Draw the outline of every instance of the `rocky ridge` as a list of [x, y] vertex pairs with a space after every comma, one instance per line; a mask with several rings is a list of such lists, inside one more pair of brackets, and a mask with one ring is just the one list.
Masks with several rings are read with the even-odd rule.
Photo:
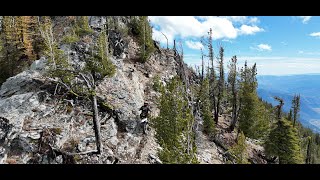
[[[46, 59], [42, 58], [34, 62], [29, 69], [9, 79], [0, 87], [0, 163], [8, 164], [23, 163], [38, 163], [42, 164], [51, 163], [102, 163], [106, 164], [125, 163], [161, 163], [157, 156], [157, 152], [160, 148], [155, 139], [152, 127], [147, 136], [143, 135], [139, 122], [139, 109], [145, 100], [150, 103], [152, 110], [152, 116], [156, 116], [159, 112], [156, 105], [156, 99], [159, 95], [152, 87], [152, 79], [158, 75], [163, 83], [176, 75], [178, 70], [178, 64], [174, 56], [174, 51], [159, 48], [146, 63], [142, 64], [134, 61], [140, 49], [132, 37], [123, 37], [115, 31], [110, 34], [110, 43], [114, 50], [111, 60], [116, 66], [116, 74], [110, 78], [106, 78], [99, 84], [97, 95], [106, 102], [117, 112], [117, 116], [111, 116], [108, 120], [109, 114], [102, 112], [99, 116], [102, 124], [101, 129], [103, 153], [99, 155], [80, 154], [95, 149], [95, 140], [90, 109], [84, 105], [79, 105], [67, 99], [58, 99], [54, 93], [56, 89], [52, 85], [52, 80], [46, 76], [47, 68]], [[200, 118], [197, 122], [196, 138], [198, 161], [204, 164], [221, 164], [227, 162], [226, 149], [218, 145], [208, 137], [202, 133], [202, 123]], [[219, 120], [217, 139], [228, 147], [234, 144], [236, 137], [236, 132], [230, 133], [226, 130], [230, 119], [227, 115]], [[263, 147], [253, 140], [247, 139], [249, 159], [254, 163], [266, 163], [260, 156], [263, 152]], [[79, 44], [77, 48], [73, 48], [65, 45], [61, 46], [65, 53], [70, 53], [71, 63], [81, 64], [81, 57], [76, 49], [85, 49], [88, 44]], [[98, 32], [106, 21], [106, 17], [90, 17], [90, 26]], [[120, 27], [125, 27], [129, 20], [124, 17], [113, 17]], [[78, 153], [71, 161], [68, 154], [60, 154], [55, 149], [63, 150], [63, 152]], [[55, 152], [55, 156], [51, 156], [50, 150]], [[54, 149], [46, 148], [49, 143]]]

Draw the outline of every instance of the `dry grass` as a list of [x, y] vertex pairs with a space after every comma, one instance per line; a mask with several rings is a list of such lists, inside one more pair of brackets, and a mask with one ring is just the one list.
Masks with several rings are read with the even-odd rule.
[[83, 41], [86, 43], [91, 44], [92, 42], [92, 38], [88, 36], [84, 36], [86, 37], [83, 37]]
[[80, 141], [78, 138], [72, 138], [70, 139], [63, 145], [63, 149], [68, 152], [72, 152], [76, 150], [76, 148]]
[[11, 164], [17, 164], [17, 163], [16, 159], [15, 159], [10, 158], [6, 160], [6, 163]]
[[22, 129], [26, 131], [30, 130], [30, 127], [32, 122], [32, 118], [30, 117], [26, 117], [26, 119], [24, 120]]

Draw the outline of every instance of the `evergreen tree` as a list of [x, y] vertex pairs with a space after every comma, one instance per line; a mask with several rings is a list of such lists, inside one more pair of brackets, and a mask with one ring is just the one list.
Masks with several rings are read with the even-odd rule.
[[17, 29], [17, 20], [16, 22], [17, 17], [13, 16], [3, 16], [2, 23], [1, 33], [2, 49], [2, 55], [0, 60], [1, 62], [0, 70], [1, 74], [1, 79], [0, 83], [4, 82], [6, 79], [10, 77], [15, 75], [23, 70], [26, 65], [26, 61], [25, 61], [21, 58], [23, 54], [23, 50], [22, 49], [23, 45], [19, 36]]
[[[45, 41], [46, 48], [45, 53], [49, 59], [49, 62], [52, 67], [51, 70], [51, 75], [60, 79], [59, 82], [61, 84], [72, 94], [79, 97], [79, 93], [84, 94], [83, 96], [88, 98], [92, 104], [93, 117], [94, 133], [95, 133], [97, 150], [96, 153], [102, 153], [101, 139], [100, 128], [100, 123], [98, 117], [98, 112], [96, 92], [96, 86], [98, 85], [98, 81], [106, 77], [110, 77], [114, 75], [115, 71], [115, 67], [109, 59], [108, 56], [108, 48], [106, 31], [104, 30], [100, 33], [94, 46], [90, 47], [89, 52], [84, 52], [85, 62], [86, 63], [84, 68], [79, 68], [73, 69], [68, 63], [65, 56], [62, 51], [58, 49], [58, 44], [54, 36], [53, 29], [50, 17], [45, 17], [44, 21], [41, 26], [40, 29], [41, 34]], [[79, 78], [84, 83], [80, 83], [75, 84], [74, 81], [75, 78]], [[80, 88], [81, 92], [77, 92]], [[83, 88], [84, 85], [87, 88]]]
[[209, 97], [209, 77], [205, 77], [201, 84], [200, 90], [199, 92], [200, 106], [201, 114], [203, 121], [203, 131], [209, 135], [214, 132], [214, 120], [212, 116], [211, 107]]
[[231, 154], [235, 156], [236, 163], [239, 164], [249, 164], [248, 160], [248, 156], [246, 148], [247, 147], [246, 144], [245, 140], [246, 138], [243, 132], [240, 132], [239, 136], [238, 136], [236, 144], [229, 150]]
[[290, 109], [288, 116], [288, 118], [287, 118], [289, 121], [293, 121], [293, 116], [292, 109]]
[[94, 32], [90, 27], [89, 24], [89, 20], [88, 16], [80, 16], [76, 18], [76, 20], [75, 33], [79, 36], [83, 36], [91, 34]]
[[279, 159], [279, 163], [282, 164], [300, 164], [303, 162], [302, 157], [299, 139], [298, 133], [296, 128], [293, 127], [291, 122], [281, 116], [281, 109], [283, 105], [284, 104], [282, 99], [278, 98], [276, 98], [280, 103], [277, 107], [277, 116], [278, 120], [275, 125], [275, 126], [271, 131], [267, 140], [265, 143], [265, 151], [267, 155], [272, 156], [277, 156]]
[[239, 107], [238, 92], [238, 88], [237, 75], [238, 77], [237, 68], [237, 57], [235, 56], [233, 56], [230, 62], [228, 68], [229, 66], [228, 82], [232, 96], [231, 98], [232, 110], [232, 119], [230, 127], [230, 131], [233, 131], [237, 122], [238, 116]]
[[260, 101], [256, 91], [257, 86], [256, 75], [256, 70], [255, 65], [251, 68], [247, 68], [247, 63], [245, 63], [245, 67], [241, 69], [240, 76], [241, 74], [240, 91], [240, 97], [241, 101], [239, 115], [239, 128], [244, 132], [245, 136], [252, 138], [257, 138], [255, 139], [263, 138], [267, 135], [269, 128], [269, 124], [268, 109], [264, 106], [263, 102]]
[[16, 30], [22, 44], [23, 54], [26, 59], [31, 63], [32, 61], [36, 59], [36, 56], [33, 45], [34, 38], [35, 40], [37, 35], [38, 37], [39, 35], [36, 30], [37, 25], [36, 22], [36, 17], [34, 16], [17, 16], [16, 19], [17, 25]]
[[132, 30], [135, 35], [137, 35], [139, 44], [140, 46], [140, 61], [143, 63], [147, 61], [152, 53], [153, 53], [155, 49], [154, 44], [152, 37], [152, 28], [148, 20], [148, 16], [141, 16], [137, 18], [134, 18], [132, 25], [133, 26], [133, 30]]
[[[217, 125], [218, 121], [218, 115], [219, 111], [218, 104], [218, 96], [219, 90], [218, 92], [219, 78], [217, 82], [217, 79], [214, 67], [214, 54], [213, 45], [212, 34], [212, 30], [211, 27], [208, 33], [208, 37], [206, 38], [202, 38], [202, 44], [207, 47], [208, 53], [209, 62], [208, 63], [208, 71], [207, 73], [209, 77], [209, 98], [212, 110], [214, 114], [214, 120]], [[220, 54], [220, 59], [219, 61], [220, 63], [222, 58], [222, 64], [223, 62], [223, 51], [221, 48]], [[221, 82], [222, 78], [221, 80], [220, 78], [220, 84]], [[223, 73], [223, 71], [220, 72]]]
[[300, 95], [294, 95], [292, 102], [293, 116], [293, 125], [294, 127], [298, 119], [299, 115], [298, 112], [299, 114], [300, 108]]
[[[160, 112], [159, 116], [152, 120], [156, 133], [155, 138], [156, 136], [157, 141], [162, 148], [163, 149], [159, 152], [159, 156], [162, 162], [167, 163], [196, 163], [197, 159], [195, 155], [196, 151], [196, 148], [194, 140], [194, 135], [192, 130], [192, 126], [194, 118], [190, 109], [188, 106], [187, 100], [185, 95], [185, 91], [181, 81], [177, 76], [168, 83], [166, 87], [161, 86], [161, 96], [159, 102], [159, 106]], [[188, 142], [187, 136], [191, 136], [191, 142]], [[190, 150], [188, 146], [191, 144], [192, 148]]]
[[219, 58], [218, 62], [219, 68], [218, 88], [217, 97], [216, 103], [214, 109], [214, 119], [217, 125], [218, 122], [218, 119], [219, 115], [221, 112], [221, 103], [223, 100], [225, 93], [225, 91], [224, 70], [223, 62], [224, 58], [224, 51], [223, 47], [220, 47], [219, 54]]
[[310, 135], [308, 138], [307, 152], [306, 159], [306, 164], [311, 164], [311, 159], [312, 161], [311, 157], [312, 153], [311, 150], [311, 145], [312, 143]]

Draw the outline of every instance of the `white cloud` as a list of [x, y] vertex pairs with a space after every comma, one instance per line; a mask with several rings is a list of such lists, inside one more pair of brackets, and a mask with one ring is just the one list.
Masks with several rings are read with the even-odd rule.
[[310, 55], [314, 55], [319, 56], [320, 55], [320, 51], [304, 51], [300, 50], [299, 49], [298, 54]]
[[249, 19], [249, 23], [254, 24], [259, 23], [260, 22], [258, 18], [257, 17], [253, 17]]
[[187, 41], [185, 42], [188, 47], [192, 49], [201, 50], [199, 49], [204, 49], [204, 47], [201, 43], [201, 42]]
[[313, 37], [320, 37], [320, 32], [314, 32], [312, 33], [308, 34]]
[[[161, 29], [153, 29], [153, 38], [161, 41], [167, 43], [160, 31], [165, 34], [168, 38], [169, 43], [172, 44], [174, 38], [178, 36], [182, 38], [190, 37], [194, 37], [198, 38], [206, 35], [210, 28], [212, 28], [213, 35], [213, 39], [223, 39], [221, 38], [230, 39], [235, 39], [239, 35], [243, 35], [254, 34], [263, 31], [263, 29], [256, 26], [248, 26], [250, 25], [241, 26], [240, 29], [234, 26], [233, 22], [238, 21], [244, 21], [240, 19], [248, 19], [247, 17], [243, 18], [244, 17], [233, 17], [231, 21], [229, 17], [223, 17], [209, 16], [205, 17], [183, 16], [149, 16], [151, 23], [155, 25]], [[256, 19], [252, 21], [257, 21]]]
[[266, 44], [260, 44], [259, 43], [258, 48], [262, 51], [266, 50], [267, 51], [271, 51], [272, 49], [270, 45]]
[[253, 26], [243, 25], [239, 28], [241, 29], [238, 29], [239, 34], [249, 35], [254, 34], [258, 32], [261, 32], [265, 30], [256, 26]]
[[222, 39], [223, 42], [227, 42], [232, 43], [234, 42], [228, 39]]
[[248, 20], [247, 16], [227, 16], [226, 18], [234, 22], [244, 23]]
[[260, 44], [255, 47], [250, 47], [250, 49], [252, 49], [260, 51], [272, 51], [272, 49], [270, 45], [266, 44]]
[[285, 46], [289, 45], [288, 44], [287, 42], [282, 41], [281, 44]]
[[256, 17], [240, 16], [226, 16], [227, 19], [231, 21], [236, 23], [247, 24], [256, 24], [260, 22], [258, 18]]
[[301, 19], [303, 24], [307, 24], [308, 22], [308, 20], [309, 22], [312, 16], [299, 16], [297, 17]]
[[155, 29], [153, 29], [153, 39], [157, 41], [159, 41], [164, 44], [166, 44], [167, 42], [166, 36], [168, 38], [168, 44], [172, 44], [173, 43], [173, 39], [174, 39], [172, 35], [173, 34], [167, 33], [163, 33], [162, 31], [162, 33], [159, 31]]
[[243, 65], [244, 61], [247, 60], [249, 66], [250, 66], [255, 63], [257, 63], [258, 69], [257, 67], [258, 75], [281, 75], [300, 74], [315, 73], [319, 73], [320, 71], [320, 58], [295, 57], [284, 57], [286, 56], [280, 57], [273, 56], [269, 57], [264, 57], [260, 56], [256, 57], [247, 57], [237, 56], [239, 65]]
[[[252, 66], [255, 62], [257, 65], [258, 75], [282, 75], [299, 74], [316, 73], [320, 73], [320, 58], [314, 57], [300, 57], [278, 56], [245, 56], [237, 55], [238, 63], [238, 67], [242, 67], [247, 60], [248, 66]], [[186, 63], [193, 67], [194, 65], [201, 66], [201, 58], [199, 54], [186, 54], [184, 59]], [[227, 60], [231, 59], [231, 56], [226, 56], [225, 59]], [[205, 58], [205, 66], [208, 62]], [[228, 72], [228, 67], [224, 69]]]

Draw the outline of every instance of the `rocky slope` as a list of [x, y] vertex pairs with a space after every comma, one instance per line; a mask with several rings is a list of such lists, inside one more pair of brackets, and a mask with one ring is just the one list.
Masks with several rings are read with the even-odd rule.
[[[29, 69], [9, 79], [1, 86], [0, 93], [0, 163], [8, 164], [23, 163], [103, 163], [107, 164], [124, 163], [162, 163], [157, 157], [157, 152], [160, 148], [154, 137], [154, 131], [152, 127], [147, 135], [143, 135], [139, 122], [139, 109], [145, 100], [151, 104], [152, 116], [156, 116], [159, 112], [156, 105], [156, 97], [160, 95], [152, 89], [153, 78], [158, 75], [164, 83], [177, 74], [178, 66], [173, 50], [158, 49], [145, 64], [134, 62], [139, 50], [138, 46], [132, 37], [122, 37], [115, 31], [110, 34], [110, 42], [114, 50], [111, 60], [116, 66], [116, 74], [111, 78], [105, 78], [98, 86], [98, 97], [111, 105], [111, 109], [116, 113], [108, 119], [110, 113], [102, 112], [98, 115], [102, 124], [101, 129], [103, 153], [99, 155], [81, 154], [81, 152], [86, 152], [95, 149], [95, 140], [92, 119], [88, 106], [72, 101], [67, 98], [60, 98], [54, 93], [58, 88], [52, 85], [52, 79], [48, 78], [46, 74], [48, 68], [46, 64], [47, 60], [43, 58], [34, 62]], [[214, 141], [202, 133], [201, 119], [197, 120], [196, 139], [198, 159], [202, 163], [219, 164], [228, 162], [226, 148], [235, 144], [236, 132], [230, 133], [226, 130], [230, 119], [227, 114], [221, 117], [218, 127], [216, 139], [221, 143]], [[247, 139], [249, 158], [252, 163], [267, 163], [261, 157], [263, 153], [263, 148], [251, 139]], [[81, 64], [82, 60], [77, 49], [86, 48], [87, 44], [79, 44], [77, 48], [63, 45], [60, 48], [71, 56], [70, 63]], [[90, 26], [97, 32], [106, 21], [105, 17], [90, 17]], [[118, 24], [125, 27], [129, 20], [125, 17], [113, 17]], [[70, 158], [70, 153], [78, 153], [74, 158]], [[69, 152], [65, 154], [60, 152]]]

